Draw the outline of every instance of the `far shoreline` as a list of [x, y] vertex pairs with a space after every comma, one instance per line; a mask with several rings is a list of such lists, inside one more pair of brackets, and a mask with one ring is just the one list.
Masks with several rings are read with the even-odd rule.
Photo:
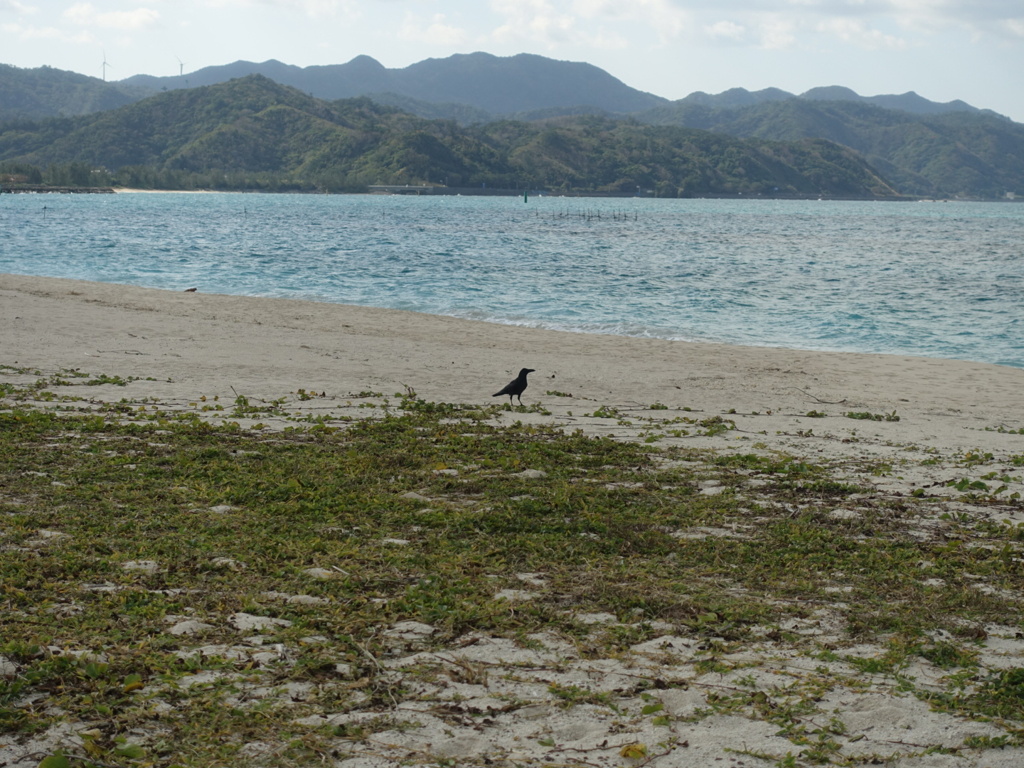
[[[886, 197], [855, 197], [820, 195], [768, 195], [720, 194], [701, 194], [688, 197], [661, 197], [653, 195], [618, 194], [590, 192], [560, 192], [540, 190], [526, 190], [528, 197], [587, 199], [702, 200], [735, 200], [790, 201], [799, 202], [814, 201], [837, 202], [946, 203], [1023, 203], [1024, 199], [990, 198], [936, 198], [912, 196]], [[428, 192], [426, 187], [408, 186], [407, 191], [400, 191], [397, 186], [391, 190], [369, 190], [354, 192], [344, 192], [313, 190], [296, 190], [280, 191], [245, 189], [206, 189], [184, 190], [114, 187], [110, 190], [117, 194], [243, 194], [266, 195], [321, 195], [344, 196], [419, 196], [438, 197], [453, 196], [476, 197], [524, 197], [524, 190], [508, 190], [490, 191], [473, 188], [456, 188], [437, 187]]]
[[115, 194], [215, 194], [234, 193], [234, 191], [228, 190], [166, 190], [118, 187], [111, 188]]
[[817, 201], [852, 202], [940, 203], [1024, 203], [1024, 198], [964, 198], [905, 196], [883, 196], [783, 195], [753, 195], [717, 193], [696, 194], [689, 197], [662, 197], [652, 194], [605, 193], [592, 191], [567, 191], [492, 189], [471, 187], [463, 188], [423, 185], [375, 185], [363, 191], [228, 189], [156, 189], [125, 187], [46, 187], [39, 185], [0, 185], [0, 194], [244, 194], [267, 195], [325, 195], [344, 196], [355, 195], [443, 197], [448, 196], [471, 197], [541, 197], [580, 199], [709, 200]]

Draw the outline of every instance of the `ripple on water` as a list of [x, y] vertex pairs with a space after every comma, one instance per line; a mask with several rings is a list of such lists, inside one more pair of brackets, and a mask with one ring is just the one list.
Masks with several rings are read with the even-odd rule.
[[1021, 333], [1024, 310], [1024, 207], [1005, 204], [953, 203], [938, 205], [817, 201], [592, 199], [459, 197], [126, 194], [109, 196], [6, 196], [0, 209], [0, 271], [127, 283], [179, 290], [197, 285], [205, 292], [288, 297], [399, 308], [513, 324], [594, 333], [963, 358], [1024, 367]]

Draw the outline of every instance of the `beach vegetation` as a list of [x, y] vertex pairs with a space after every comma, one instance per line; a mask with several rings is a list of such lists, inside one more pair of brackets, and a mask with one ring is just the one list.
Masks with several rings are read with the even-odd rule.
[[721, 434], [727, 431], [736, 429], [736, 425], [734, 421], [730, 419], [724, 419], [719, 416], [716, 416], [701, 420], [697, 423], [704, 429], [703, 434], [709, 436], [713, 436]]
[[590, 417], [595, 418], [600, 418], [619, 419], [621, 415], [619, 409], [611, 406], [603, 405], [590, 414]]
[[845, 414], [847, 418], [858, 420], [896, 422], [900, 421], [900, 417], [896, 414], [896, 410], [889, 413], [878, 414], [867, 412], [848, 412]]
[[968, 467], [980, 465], [992, 462], [994, 459], [994, 455], [990, 452], [984, 452], [973, 450], [971, 451], [967, 451], [963, 456], [962, 463]]
[[[399, 704], [424, 704], [456, 722], [495, 715], [462, 711], [466, 697], [421, 701], [449, 681], [482, 696], [492, 682], [524, 681], [518, 693], [496, 701], [513, 712], [538, 685], [557, 708], [596, 707], [674, 731], [677, 724], [725, 713], [770, 723], [793, 745], [799, 764], [842, 764], [846, 727], [818, 706], [826, 692], [883, 685], [959, 715], [1009, 723], [989, 744], [1018, 745], [1024, 707], [1022, 670], [984, 668], [978, 641], [995, 625], [1019, 632], [1021, 527], [955, 508], [943, 517], [940, 498], [877, 494], [845, 465], [758, 449], [743, 454], [688, 447], [685, 442], [623, 440], [506, 418], [509, 408], [426, 401], [412, 393], [360, 393], [378, 406], [365, 418], [335, 417], [313, 424], [297, 413], [309, 403], [298, 390], [276, 399], [237, 394], [230, 411], [173, 410], [158, 400], [122, 409], [64, 399], [40, 405], [38, 394], [53, 387], [64, 397], [97, 379], [120, 389], [115, 376], [5, 369], [0, 428], [0, 599], [4, 608], [0, 658], [0, 726], [15, 739], [33, 738], [64, 722], [78, 729], [76, 746], [38, 758], [71, 765], [218, 765], [243, 762], [268, 738], [279, 764], [308, 764], [334, 752], [367, 749], [374, 734], [399, 729]], [[549, 648], [605, 665], [645, 649], [666, 659], [659, 672], [637, 671], [634, 688], [607, 688], [566, 674], [566, 662], [499, 663], [459, 657], [463, 650], [498, 640], [537, 659]], [[977, 495], [970, 503], [1008, 518], [1022, 503], [991, 486], [1017, 482], [995, 469], [992, 478], [959, 478], [948, 488]], [[702, 704], [679, 716], [661, 704], [660, 690], [699, 689]], [[716, 415], [687, 425], [711, 438], [729, 434], [736, 423]], [[591, 417], [622, 421], [622, 408], [602, 405]], [[916, 682], [915, 664], [938, 670], [926, 685]], [[808, 663], [771, 668], [773, 652]], [[316, 718], [325, 711], [349, 717], [334, 725]]]

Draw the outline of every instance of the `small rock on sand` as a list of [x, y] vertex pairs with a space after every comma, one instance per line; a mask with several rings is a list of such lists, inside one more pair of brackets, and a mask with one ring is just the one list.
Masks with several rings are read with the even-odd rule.
[[122, 569], [128, 571], [135, 571], [145, 573], [156, 573], [159, 569], [159, 564], [151, 560], [133, 560], [122, 563]]
[[317, 579], [326, 580], [336, 578], [338, 574], [338, 572], [328, 569], [317, 567], [311, 567], [313, 568], [308, 568], [303, 571], [306, 575]]
[[175, 635], [195, 635], [215, 628], [213, 625], [197, 620], [191, 619], [178, 622], [168, 629], [168, 633]]
[[239, 612], [232, 615], [229, 619], [230, 623], [240, 631], [259, 631], [281, 627], [288, 627], [293, 623], [287, 620], [269, 617], [259, 616], [243, 612]]

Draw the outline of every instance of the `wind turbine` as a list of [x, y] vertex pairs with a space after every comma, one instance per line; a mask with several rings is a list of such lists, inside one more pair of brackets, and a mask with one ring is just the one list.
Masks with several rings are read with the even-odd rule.
[[178, 60], [179, 64], [179, 77], [183, 76], [183, 71], [184, 63], [178, 56], [174, 57]]
[[110, 66], [107, 61], [105, 55], [105, 51], [103, 51], [103, 61], [102, 65], [103, 79], [104, 83], [106, 80], [106, 71], [108, 66]]

